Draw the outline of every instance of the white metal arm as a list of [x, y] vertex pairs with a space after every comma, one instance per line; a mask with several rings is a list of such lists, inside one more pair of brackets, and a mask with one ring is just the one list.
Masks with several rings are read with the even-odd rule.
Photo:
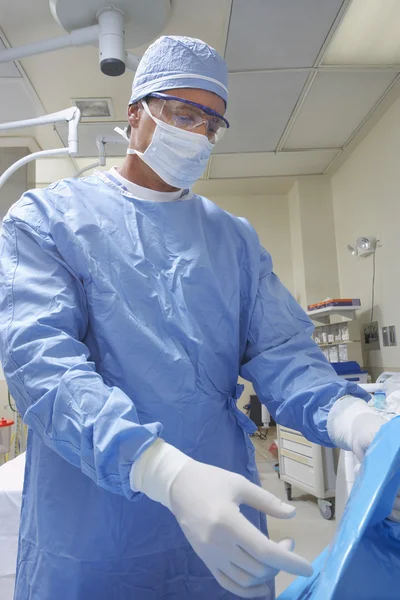
[[[28, 57], [61, 49], [72, 47], [78, 47], [103, 44], [102, 45], [109, 43], [106, 39], [110, 29], [110, 23], [87, 26], [77, 29], [65, 35], [13, 48], [7, 48], [0, 51], [0, 64], [18, 60]], [[125, 53], [125, 64], [126, 68], [132, 71], [136, 71], [140, 59], [136, 56], [125, 51], [123, 45], [123, 17], [120, 26], [121, 47], [117, 53], [123, 61]], [[116, 28], [116, 32], [111, 28], [111, 33], [118, 33], [119, 27], [117, 23]], [[110, 8], [106, 13], [117, 13]], [[101, 14], [99, 18], [101, 20]]]
[[69, 47], [78, 46], [85, 46], [97, 43], [99, 36], [99, 24], [82, 28], [65, 35], [13, 48], [7, 48], [0, 51], [0, 63], [5, 63], [48, 52]]
[[30, 154], [17, 161], [6, 170], [0, 177], [0, 189], [8, 179], [17, 169], [34, 160], [50, 156], [67, 154], [72, 157], [77, 155], [78, 151], [78, 126], [80, 119], [80, 110], [76, 107], [72, 107], [59, 112], [31, 119], [23, 120], [0, 124], [0, 132], [5, 131], [33, 126], [37, 126], [49, 124], [54, 124], [58, 122], [68, 122], [68, 147], [41, 151]]
[[76, 178], [80, 177], [83, 173], [99, 166], [106, 166], [106, 145], [111, 143], [116, 144], [122, 144], [126, 145], [126, 140], [120, 137], [114, 136], [105, 135], [103, 136], [101, 135], [96, 137], [96, 144], [98, 148], [99, 152], [99, 160], [83, 168], [76, 173], [74, 177]]

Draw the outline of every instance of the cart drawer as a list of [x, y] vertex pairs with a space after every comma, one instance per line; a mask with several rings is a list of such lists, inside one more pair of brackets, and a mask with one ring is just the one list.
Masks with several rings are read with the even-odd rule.
[[301, 434], [300, 432], [284, 426], [279, 425], [280, 432], [288, 432], [292, 434], [297, 434], [295, 435], [301, 436]]
[[312, 458], [313, 454], [311, 445], [297, 442], [290, 439], [286, 439], [286, 437], [281, 436], [281, 448], [288, 450], [307, 457]]
[[281, 468], [283, 479], [285, 475], [286, 475], [294, 480], [298, 481], [300, 485], [304, 484], [308, 486], [313, 489], [315, 488], [315, 484], [314, 471], [312, 467], [304, 463], [289, 457], [290, 456], [285, 456], [284, 451], [281, 454]]

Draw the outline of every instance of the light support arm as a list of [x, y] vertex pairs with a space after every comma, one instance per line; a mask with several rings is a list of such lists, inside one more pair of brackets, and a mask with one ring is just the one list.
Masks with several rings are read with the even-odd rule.
[[122, 144], [126, 145], [126, 140], [120, 137], [115, 136], [103, 135], [99, 135], [96, 139], [96, 143], [99, 153], [99, 157], [98, 161], [87, 166], [83, 168], [76, 173], [74, 177], [78, 178], [85, 172], [97, 167], [106, 165], [106, 144]]
[[137, 69], [139, 62], [140, 62], [140, 58], [135, 55], [131, 53], [127, 52], [125, 62], [127, 70], [128, 69], [131, 71], [135, 72]]
[[66, 35], [14, 48], [7, 48], [0, 51], [0, 64], [65, 48], [94, 45], [99, 45], [99, 58], [101, 71], [106, 75], [115, 76], [123, 75], [125, 68], [135, 71], [139, 62], [139, 58], [125, 51], [124, 13], [120, 10], [111, 6], [99, 11], [96, 16], [98, 24], [80, 28], [72, 31]]
[[5, 63], [22, 59], [28, 57], [70, 47], [86, 46], [98, 43], [100, 27], [99, 24], [75, 30], [66, 35], [26, 45], [13, 48], [7, 48], [0, 51], [0, 63]]
[[6, 170], [0, 177], [0, 189], [8, 179], [17, 169], [38, 158], [42, 158], [57, 155], [65, 155], [76, 156], [78, 152], [78, 126], [80, 119], [80, 110], [76, 107], [72, 107], [58, 112], [31, 119], [23, 120], [0, 124], [0, 131], [7, 131], [11, 129], [18, 129], [33, 126], [37, 126], [49, 124], [54, 124], [58, 122], [68, 122], [68, 147], [41, 151], [30, 154], [17, 161]]

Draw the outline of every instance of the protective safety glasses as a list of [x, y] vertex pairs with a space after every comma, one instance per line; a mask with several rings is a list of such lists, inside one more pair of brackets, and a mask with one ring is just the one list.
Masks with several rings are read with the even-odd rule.
[[[152, 103], [151, 110], [153, 116], [158, 118], [168, 124], [183, 129], [196, 133], [202, 133], [207, 136], [210, 142], [214, 144], [221, 140], [225, 132], [230, 126], [229, 122], [221, 115], [212, 109], [203, 105], [181, 98], [157, 92], [149, 94], [146, 98], [154, 99], [157, 101]], [[204, 132], [200, 130], [204, 127]]]

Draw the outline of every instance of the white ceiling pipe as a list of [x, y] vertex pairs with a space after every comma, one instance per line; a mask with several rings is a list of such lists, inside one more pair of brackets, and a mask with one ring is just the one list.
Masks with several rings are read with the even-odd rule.
[[26, 45], [13, 48], [8, 48], [0, 51], [0, 63], [5, 63], [48, 52], [65, 48], [92, 45], [98, 42], [100, 29], [99, 24], [75, 30], [66, 35]]
[[66, 35], [14, 48], [10, 48], [0, 51], [0, 63], [5, 63], [65, 48], [94, 45], [99, 45], [99, 59], [101, 71], [106, 75], [115, 76], [123, 75], [126, 68], [133, 71], [137, 69], [140, 59], [134, 55], [125, 51], [124, 16], [122, 11], [113, 7], [101, 9], [96, 16], [98, 24], [76, 29]]
[[26, 156], [12, 164], [0, 177], [0, 189], [9, 178], [10, 178], [13, 173], [21, 167], [30, 162], [39, 158], [43, 158], [56, 155], [60, 155], [69, 154], [69, 148], [57, 148], [59, 149], [54, 149], [42, 151], [37, 152]]
[[134, 71], [137, 67], [139, 59], [133, 55], [125, 52], [125, 46], [132, 47], [141, 46], [156, 38], [166, 25], [171, 11], [171, 0], [113, 0], [109, 5], [109, 0], [50, 0], [50, 10], [57, 23], [66, 31], [67, 35], [14, 48], [10, 48], [0, 51], [0, 64], [18, 60], [31, 56], [73, 46], [99, 45], [100, 66], [103, 73], [113, 76], [121, 75], [127, 68]]
[[76, 172], [76, 173], [74, 176], [74, 178], [79, 178], [81, 175], [90, 170], [96, 168], [100, 166], [104, 166], [105, 165], [101, 165], [100, 161], [96, 161], [96, 162], [89, 165], [83, 168]]
[[136, 71], [138, 65], [140, 61], [140, 58], [135, 55], [132, 54], [127, 52], [125, 62], [127, 70]]
[[55, 113], [30, 119], [22, 120], [0, 124], [0, 132], [9, 130], [35, 126], [39, 126], [49, 124], [53, 124], [58, 122], [71, 121], [75, 119], [78, 113], [80, 118], [80, 110], [76, 107], [71, 107]]

